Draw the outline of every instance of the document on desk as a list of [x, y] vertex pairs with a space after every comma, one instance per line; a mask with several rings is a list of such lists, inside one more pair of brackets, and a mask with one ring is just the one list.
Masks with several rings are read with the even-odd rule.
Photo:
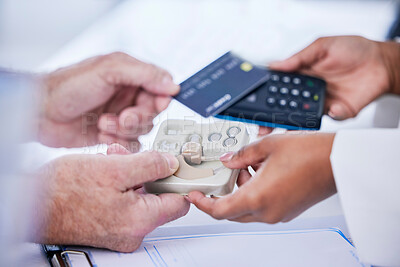
[[[88, 251], [94, 265], [98, 267], [119, 266], [153, 266], [157, 267], [176, 266], [319, 266], [366, 266], [359, 262], [355, 249], [340, 231], [334, 227], [327, 229], [248, 232], [229, 232], [217, 234], [196, 234], [179, 236], [175, 235], [161, 235], [145, 238], [139, 249], [132, 253], [118, 253], [93, 248]], [[76, 266], [74, 260], [70, 260], [72, 266]], [[165, 232], [171, 232], [167, 228]]]

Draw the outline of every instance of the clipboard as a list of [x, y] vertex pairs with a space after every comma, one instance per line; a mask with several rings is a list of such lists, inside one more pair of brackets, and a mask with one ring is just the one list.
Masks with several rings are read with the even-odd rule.
[[68, 262], [68, 257], [71, 255], [77, 255], [85, 258], [87, 262], [87, 266], [91, 267], [95, 266], [92, 261], [90, 257], [88, 252], [81, 250], [64, 249], [62, 246], [54, 245], [42, 245], [42, 249], [46, 256], [48, 261], [52, 267], [70, 267], [69, 260]]
[[[286, 266], [346, 266], [350, 267], [367, 266], [359, 261], [354, 247], [349, 239], [337, 228], [331, 228], [300, 230], [266, 231], [262, 224], [253, 224], [253, 226], [231, 225], [219, 225], [224, 228], [224, 231], [214, 225], [208, 225], [196, 227], [167, 227], [156, 230], [145, 238], [141, 246], [133, 253], [122, 253], [95, 248], [68, 246], [43, 246], [48, 259], [52, 267], [92, 266], [100, 267], [121, 266], [152, 266], [156, 267], [193, 266], [213, 266], [223, 266], [225, 262], [230, 266], [264, 266], [269, 264], [275, 267], [279, 262]], [[212, 253], [203, 251], [211, 249]], [[237, 249], [225, 249], [233, 247]]]

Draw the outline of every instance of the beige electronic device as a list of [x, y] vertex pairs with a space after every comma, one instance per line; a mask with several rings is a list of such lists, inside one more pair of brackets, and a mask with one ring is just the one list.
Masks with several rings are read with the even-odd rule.
[[145, 184], [145, 188], [147, 192], [156, 194], [165, 193], [172, 193], [187, 194], [192, 191], [200, 191], [207, 195], [221, 196], [231, 193], [238, 177], [239, 171], [226, 168], [219, 160], [219, 157], [225, 153], [238, 150], [243, 146], [249, 144], [249, 135], [245, 125], [243, 123], [231, 121], [223, 121], [207, 124], [199, 124], [191, 120], [167, 120], [161, 124], [153, 145], [153, 150], [174, 154], [178, 159], [180, 166], [176, 173], [166, 178]]

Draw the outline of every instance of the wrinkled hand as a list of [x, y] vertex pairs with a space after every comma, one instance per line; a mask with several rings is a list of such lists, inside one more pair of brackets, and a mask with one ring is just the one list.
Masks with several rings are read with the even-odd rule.
[[182, 195], [172, 194], [151, 195], [144, 192], [142, 187], [143, 183], [166, 177], [174, 173], [178, 167], [178, 161], [172, 155], [155, 152], [146, 152], [128, 155], [120, 155], [130, 153], [120, 146], [110, 146], [109, 151], [110, 156], [98, 155], [73, 155], [60, 158], [50, 163], [44, 167], [39, 175], [43, 185], [47, 185], [38, 198], [38, 205], [40, 205], [40, 221], [36, 223], [37, 227], [35, 241], [40, 243], [81, 245], [106, 248], [123, 252], [131, 252], [138, 248], [144, 236], [159, 226], [182, 216], [188, 212], [189, 204]]
[[70, 67], [58, 70], [43, 77], [44, 91], [38, 138], [40, 142], [53, 147], [78, 147], [103, 143], [109, 144], [117, 142], [127, 147], [132, 151], [136, 151], [140, 148], [137, 140], [138, 136], [145, 134], [151, 130], [153, 118], [168, 106], [170, 100], [170, 96], [178, 93], [180, 87], [174, 84], [170, 74], [156, 66], [144, 63], [123, 53], [113, 53], [113, 54], [92, 58]]
[[[190, 201], [203, 211], [217, 219], [226, 219], [241, 222], [259, 222], [274, 223], [291, 220], [311, 206], [335, 193], [336, 189], [330, 162], [330, 156], [334, 134], [318, 134], [299, 132], [293, 132], [289, 134], [268, 136], [253, 144], [246, 146], [235, 154], [229, 153], [222, 156], [221, 161], [229, 168], [241, 170], [238, 180], [239, 189], [229, 195], [219, 198], [209, 198], [198, 192], [193, 192], [189, 194]], [[247, 169], [249, 165], [257, 172], [253, 178]]]
[[369, 40], [361, 37], [351, 36], [341, 36], [337, 37], [327, 37], [318, 39], [306, 48], [288, 59], [280, 62], [275, 62], [270, 64], [270, 68], [276, 70], [292, 72], [299, 72], [323, 78], [327, 83], [327, 88], [326, 111], [332, 118], [340, 120], [350, 118], [356, 116], [360, 111], [364, 107], [383, 94], [389, 91], [391, 86], [390, 77], [391, 70], [388, 69], [386, 44]]

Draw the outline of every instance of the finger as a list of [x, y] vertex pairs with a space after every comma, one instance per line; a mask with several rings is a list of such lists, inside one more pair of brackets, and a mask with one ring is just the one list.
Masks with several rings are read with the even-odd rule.
[[199, 209], [208, 214], [216, 219], [228, 219], [232, 217], [237, 217], [249, 212], [248, 202], [246, 198], [247, 191], [239, 189], [235, 193], [219, 198], [208, 198], [202, 193], [198, 191], [190, 192], [188, 196], [191, 202]]
[[145, 152], [116, 157], [114, 158], [116, 167], [123, 178], [121, 182], [121, 191], [132, 188], [135, 186], [167, 177], [175, 173], [179, 166], [179, 162], [174, 155], [167, 153], [161, 153], [154, 151]]
[[98, 122], [98, 128], [102, 133], [106, 134], [113, 135], [121, 139], [130, 140], [135, 140], [140, 136], [148, 133], [153, 127], [153, 123], [154, 114], [138, 107], [131, 107], [124, 110], [121, 115], [117, 116], [113, 114], [102, 114]]
[[354, 117], [357, 113], [351, 109], [347, 104], [342, 101], [334, 99], [327, 99], [326, 103], [326, 107], [327, 113], [330, 117], [336, 120], [342, 120]]
[[161, 199], [161, 203], [160, 208], [162, 214], [160, 222], [160, 225], [164, 224], [177, 219], [185, 215], [186, 215], [189, 210], [190, 206], [190, 204], [183, 196], [176, 194], [163, 194], [159, 195], [159, 197]]
[[115, 143], [120, 145], [127, 149], [131, 153], [135, 153], [139, 151], [141, 147], [141, 146], [140, 142], [136, 139], [128, 140], [119, 138], [116, 136], [103, 133], [99, 133], [98, 138], [99, 142], [104, 144], [111, 145]]
[[271, 69], [276, 70], [289, 72], [298, 71], [309, 68], [323, 58], [324, 58], [327, 52], [325, 48], [325, 38], [319, 38], [306, 48], [287, 59], [283, 61], [279, 61], [270, 63], [269, 66]]
[[260, 137], [270, 134], [274, 129], [270, 127], [259, 127], [258, 137]]
[[155, 99], [155, 105], [157, 112], [161, 112], [165, 110], [169, 105], [171, 101], [171, 98], [169, 97], [161, 96], [157, 96]]
[[237, 184], [239, 187], [248, 182], [252, 177], [251, 175], [247, 170], [243, 169], [240, 172], [237, 182]]
[[119, 130], [117, 134], [120, 138], [124, 138], [128, 139], [131, 138], [135, 138], [146, 133], [150, 132], [153, 127], [153, 120], [157, 114], [154, 112], [143, 107], [138, 106], [134, 107], [130, 107], [123, 110], [119, 116], [118, 121], [118, 128]]
[[159, 95], [176, 95], [179, 91], [179, 86], [174, 83], [172, 77], [169, 73], [162, 69], [153, 65], [142, 62], [124, 53], [117, 52], [106, 56], [103, 58], [104, 73], [107, 82], [112, 85], [137, 86], [141, 87], [150, 92]]
[[120, 155], [128, 155], [132, 153], [127, 149], [121, 145], [119, 144], [111, 144], [107, 149], [107, 155], [111, 155], [115, 154]]
[[256, 217], [249, 213], [250, 214], [248, 214], [234, 218], [228, 220], [242, 223], [256, 222], [260, 222], [260, 220]]
[[273, 146], [273, 142], [271, 141], [275, 139], [271, 136], [267, 136], [259, 141], [241, 148], [238, 152], [229, 152], [221, 156], [220, 161], [227, 167], [233, 169], [243, 169], [248, 167], [248, 166], [257, 164], [265, 160], [268, 156], [271, 151]]
[[145, 234], [164, 224], [177, 219], [187, 214], [190, 208], [190, 204], [183, 196], [176, 194], [162, 194], [158, 196], [150, 194], [140, 194], [140, 203], [135, 203], [131, 206], [134, 208], [134, 214], [140, 212], [143, 221], [143, 225], [142, 227], [146, 233]]
[[110, 101], [107, 102], [106, 109], [102, 111], [104, 112], [118, 114], [125, 108], [131, 106], [140, 91], [140, 89], [131, 87], [121, 86], [121, 89], [117, 89], [116, 92]]

